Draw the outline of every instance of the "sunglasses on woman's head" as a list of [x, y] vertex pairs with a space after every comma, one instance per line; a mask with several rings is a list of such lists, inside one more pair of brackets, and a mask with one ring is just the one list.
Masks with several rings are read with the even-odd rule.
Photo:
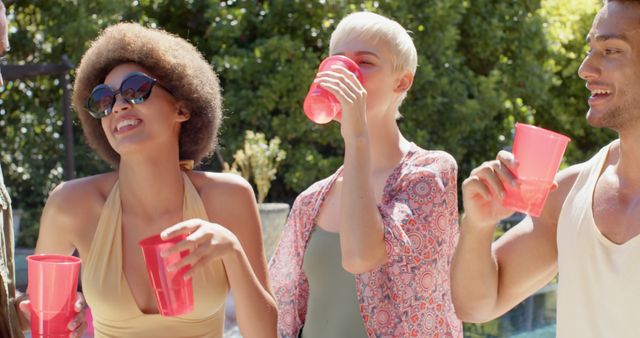
[[131, 104], [139, 104], [144, 102], [150, 96], [152, 89], [156, 83], [156, 80], [141, 72], [132, 72], [125, 77], [118, 90], [114, 90], [106, 84], [100, 84], [93, 89], [86, 103], [86, 107], [91, 116], [97, 119], [100, 119], [110, 114], [116, 101], [116, 95], [120, 94], [125, 101]]

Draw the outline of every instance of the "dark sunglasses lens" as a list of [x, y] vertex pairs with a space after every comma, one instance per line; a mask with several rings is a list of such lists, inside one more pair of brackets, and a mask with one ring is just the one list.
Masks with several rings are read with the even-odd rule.
[[124, 81], [121, 86], [121, 94], [124, 99], [133, 103], [138, 104], [144, 102], [149, 96], [155, 80], [143, 75], [133, 75]]
[[109, 114], [113, 106], [114, 98], [113, 91], [109, 88], [105, 86], [101, 88], [96, 88], [92, 93], [87, 103], [88, 109], [91, 114], [94, 118], [101, 118]]

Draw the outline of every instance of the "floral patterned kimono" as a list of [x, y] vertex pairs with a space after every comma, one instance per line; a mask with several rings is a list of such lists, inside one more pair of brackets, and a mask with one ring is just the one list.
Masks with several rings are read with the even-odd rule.
[[[458, 237], [458, 216], [456, 182], [457, 176], [457, 166], [454, 159], [445, 152], [424, 150], [413, 144], [411, 148], [391, 174], [386, 182], [381, 203], [378, 207], [384, 223], [384, 238], [389, 258], [387, 262], [369, 272], [354, 275], [362, 320], [369, 337], [462, 337], [462, 326], [454, 311], [451, 299], [450, 278], [450, 265]], [[309, 291], [308, 282], [302, 267], [305, 251], [320, 208], [331, 186], [341, 172], [341, 167], [334, 175], [314, 184], [297, 197], [284, 229], [281, 240], [269, 265], [269, 270], [278, 305], [278, 336], [285, 338], [296, 338], [305, 321]]]

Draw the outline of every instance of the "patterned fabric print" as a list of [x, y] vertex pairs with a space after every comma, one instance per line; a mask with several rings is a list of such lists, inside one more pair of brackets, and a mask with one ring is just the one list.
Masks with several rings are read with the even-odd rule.
[[[462, 326], [455, 314], [451, 300], [449, 274], [449, 268], [458, 237], [458, 217], [456, 187], [457, 167], [452, 157], [444, 152], [423, 150], [414, 145], [388, 179], [384, 191], [382, 202], [378, 207], [385, 226], [385, 238], [389, 261], [375, 270], [355, 276], [361, 314], [368, 334], [372, 337], [462, 337]], [[296, 337], [305, 320], [308, 295], [308, 283], [302, 268], [303, 257], [317, 213], [329, 189], [342, 169], [340, 169], [334, 175], [311, 186], [296, 199], [279, 244], [269, 265], [270, 272], [279, 308], [278, 325], [279, 335], [284, 338]]]

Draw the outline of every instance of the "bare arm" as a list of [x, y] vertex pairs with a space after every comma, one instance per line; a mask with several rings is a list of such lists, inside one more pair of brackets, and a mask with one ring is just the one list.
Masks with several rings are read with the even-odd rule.
[[381, 216], [377, 208], [371, 177], [371, 154], [366, 116], [366, 91], [354, 74], [342, 67], [335, 67], [328, 71], [319, 73], [315, 81], [321, 86], [333, 94], [340, 102], [343, 109], [341, 131], [345, 144], [345, 150], [341, 207], [340, 242], [343, 268], [353, 274], [357, 274], [369, 271], [388, 260], [384, 238], [384, 228]]
[[185, 232], [190, 235], [184, 240], [166, 251], [167, 255], [185, 250], [191, 250], [190, 254], [174, 265], [175, 270], [187, 265], [192, 266], [185, 276], [194, 274], [197, 270], [201, 269], [211, 260], [222, 259], [236, 306], [236, 315], [240, 329], [244, 337], [276, 337], [277, 311], [274, 297], [267, 277], [266, 264], [262, 243], [262, 237], [257, 207], [251, 186], [241, 177], [230, 174], [222, 174], [216, 183], [207, 182], [201, 192], [207, 212], [212, 222], [199, 219], [192, 219], [179, 223], [164, 230], [160, 235], [165, 239]]
[[370, 150], [368, 138], [364, 137], [349, 141], [345, 140], [345, 155], [343, 176], [340, 235], [340, 241], [343, 260], [342, 264], [345, 270], [355, 274], [369, 271], [383, 263], [388, 259], [384, 239], [384, 228], [381, 216], [376, 204], [370, 172]]
[[241, 331], [245, 337], [276, 337], [277, 317], [277, 311], [276, 304], [267, 274], [266, 261], [263, 248], [261, 227], [256, 204], [252, 188], [246, 181], [242, 180], [242, 188], [230, 205], [231, 212], [227, 215], [227, 223], [239, 240], [240, 246], [233, 254], [223, 259], [236, 305], [236, 316]]
[[39, 234], [35, 250], [36, 253], [45, 253], [71, 255], [78, 245], [80, 237], [84, 236], [83, 232], [91, 228], [91, 224], [97, 224], [100, 209], [103, 203], [95, 187], [85, 179], [61, 183], [51, 192], [43, 210], [40, 222]]
[[[86, 236], [93, 232], [87, 231], [91, 224], [96, 224], [99, 211], [103, 201], [90, 182], [91, 179], [83, 179], [59, 184], [51, 193], [42, 212], [38, 239], [35, 250], [36, 254], [45, 253], [54, 254], [71, 255], [78, 245], [82, 236]], [[72, 332], [74, 337], [81, 337], [87, 327], [85, 316], [86, 307], [83, 295], [79, 292], [74, 307], [77, 313], [73, 320], [67, 325]], [[27, 294], [21, 295], [20, 293], [16, 304], [19, 310], [20, 319], [23, 330], [29, 326], [30, 314], [30, 302]]]
[[537, 218], [528, 217], [511, 229], [492, 245], [493, 235], [496, 223], [513, 212], [501, 206], [501, 194], [504, 190], [502, 184], [512, 184], [513, 177], [507, 168], [513, 165], [510, 161], [512, 155], [502, 151], [498, 156], [499, 160], [488, 162], [473, 171], [462, 187], [465, 212], [461, 219], [461, 234], [452, 265], [452, 296], [457, 315], [465, 322], [484, 322], [500, 316], [550, 281], [557, 273], [556, 227], [562, 205], [578, 174], [578, 167], [572, 167], [561, 172], [556, 177], [558, 188], [550, 193], [541, 216]]

